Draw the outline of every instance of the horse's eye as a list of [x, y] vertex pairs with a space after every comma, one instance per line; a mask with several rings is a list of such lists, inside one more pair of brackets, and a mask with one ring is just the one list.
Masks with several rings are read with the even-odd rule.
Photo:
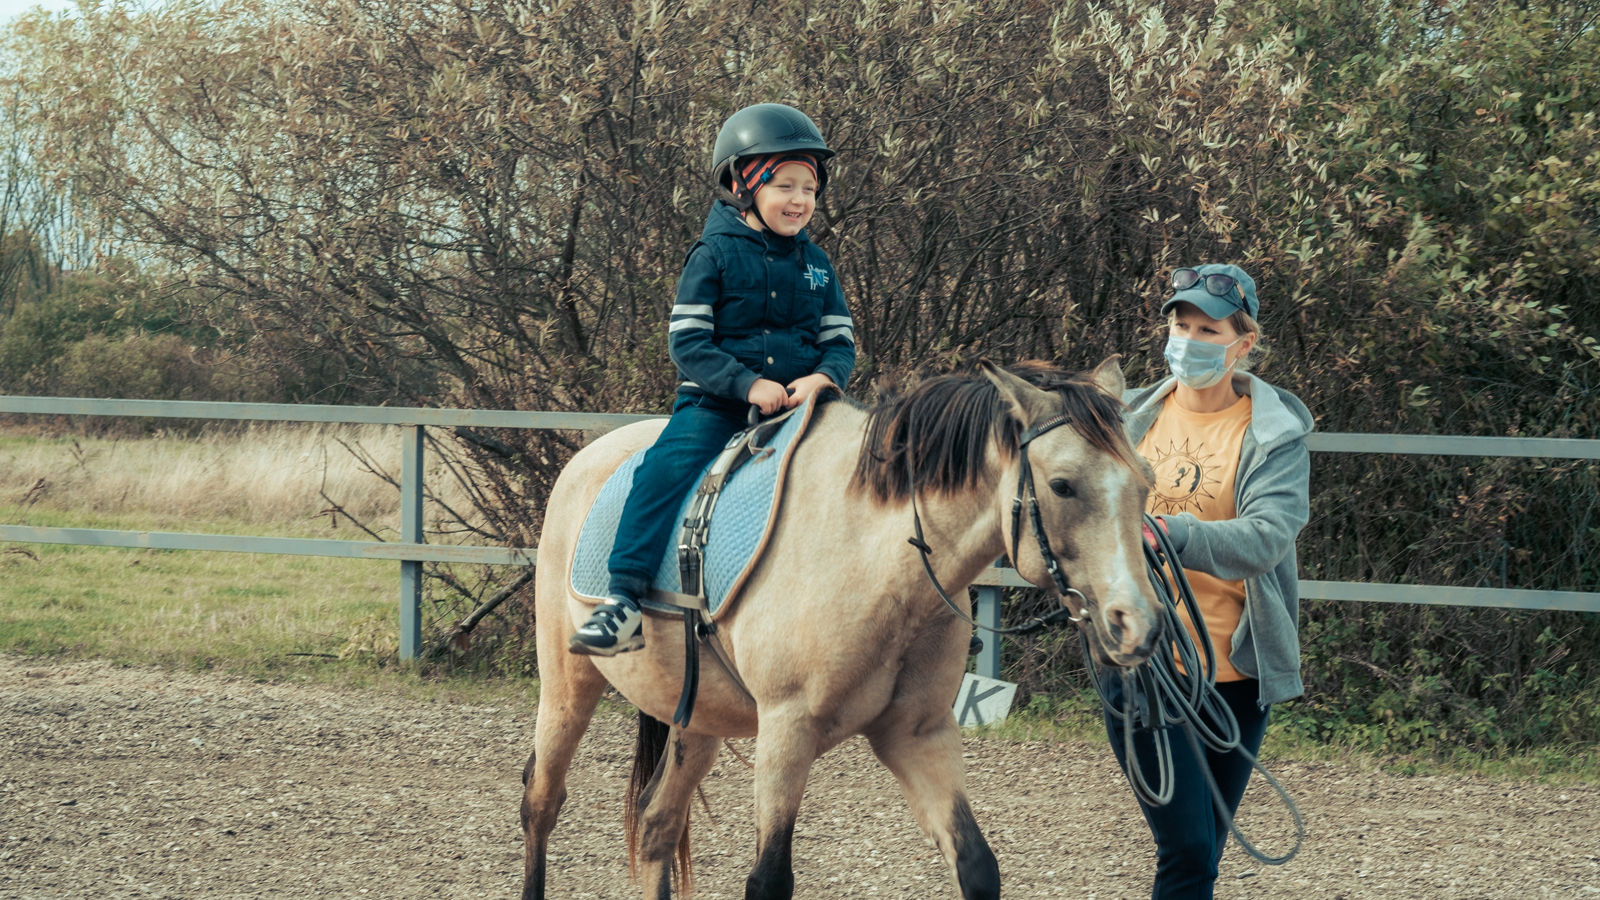
[[1075, 496], [1076, 492], [1070, 482], [1062, 478], [1055, 478], [1050, 481], [1050, 489], [1058, 496], [1064, 498], [1070, 498]]

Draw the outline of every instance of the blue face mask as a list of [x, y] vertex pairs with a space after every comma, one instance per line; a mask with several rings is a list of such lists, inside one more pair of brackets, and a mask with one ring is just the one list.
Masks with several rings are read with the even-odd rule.
[[1173, 335], [1169, 337], [1164, 354], [1174, 375], [1181, 383], [1196, 390], [1203, 390], [1219, 383], [1226, 375], [1230, 367], [1226, 361], [1226, 351], [1244, 338], [1242, 336], [1229, 344], [1221, 345]]

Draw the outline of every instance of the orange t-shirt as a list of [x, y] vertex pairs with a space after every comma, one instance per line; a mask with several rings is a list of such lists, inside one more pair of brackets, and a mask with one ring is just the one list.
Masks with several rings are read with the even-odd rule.
[[[1204, 414], [1184, 409], [1169, 395], [1155, 421], [1137, 448], [1154, 469], [1155, 479], [1146, 510], [1155, 516], [1189, 512], [1204, 521], [1220, 521], [1236, 517], [1235, 487], [1241, 447], [1253, 410], [1251, 398], [1246, 395], [1224, 410]], [[1227, 580], [1190, 569], [1184, 569], [1217, 655], [1217, 681], [1222, 682], [1246, 679], [1231, 663], [1231, 640], [1244, 611], [1245, 589], [1243, 580]], [[1182, 619], [1199, 646], [1193, 624], [1185, 614]]]

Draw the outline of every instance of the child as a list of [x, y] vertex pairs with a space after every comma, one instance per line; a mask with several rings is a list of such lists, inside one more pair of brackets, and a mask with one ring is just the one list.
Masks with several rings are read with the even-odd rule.
[[681, 381], [669, 423], [636, 469], [609, 561], [609, 597], [577, 631], [568, 644], [573, 653], [609, 656], [643, 647], [639, 600], [647, 591], [675, 524], [676, 515], [694, 480], [734, 434], [744, 429], [752, 405], [766, 416], [801, 404], [826, 386], [844, 387], [856, 361], [852, 319], [828, 257], [809, 240], [804, 230], [827, 183], [826, 161], [833, 156], [814, 123], [797, 108], [766, 102], [734, 112], [720, 128], [713, 150], [713, 176], [720, 187], [702, 234], [687, 255], [670, 318], [669, 348]]

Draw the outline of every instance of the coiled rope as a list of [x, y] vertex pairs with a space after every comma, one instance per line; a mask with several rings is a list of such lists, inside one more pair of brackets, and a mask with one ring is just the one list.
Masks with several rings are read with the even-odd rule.
[[[1091, 677], [1107, 714], [1123, 725], [1125, 772], [1137, 797], [1149, 806], [1163, 806], [1171, 800], [1175, 787], [1171, 743], [1172, 731], [1180, 731], [1197, 760], [1203, 758], [1201, 744], [1218, 753], [1239, 752], [1273, 789], [1293, 818], [1296, 834], [1294, 846], [1282, 856], [1271, 856], [1260, 850], [1239, 830], [1208, 767], [1201, 764], [1214, 806], [1235, 839], [1254, 858], [1268, 865], [1281, 865], [1296, 856], [1305, 839], [1305, 824], [1299, 809], [1280, 782], [1262, 766], [1258, 758], [1240, 744], [1240, 729], [1232, 711], [1216, 690], [1216, 655], [1190, 586], [1164, 528], [1148, 514], [1144, 521], [1158, 546], [1144, 545], [1148, 574], [1159, 601], [1159, 650], [1144, 664], [1132, 670], [1122, 669], [1122, 703], [1119, 709], [1108, 696], [1093, 655], [1084, 647]], [[1134, 750], [1134, 731], [1147, 731], [1153, 740], [1156, 769], [1153, 782], [1143, 769]], [[1179, 615], [1187, 614], [1202, 645], [1198, 649]]]

